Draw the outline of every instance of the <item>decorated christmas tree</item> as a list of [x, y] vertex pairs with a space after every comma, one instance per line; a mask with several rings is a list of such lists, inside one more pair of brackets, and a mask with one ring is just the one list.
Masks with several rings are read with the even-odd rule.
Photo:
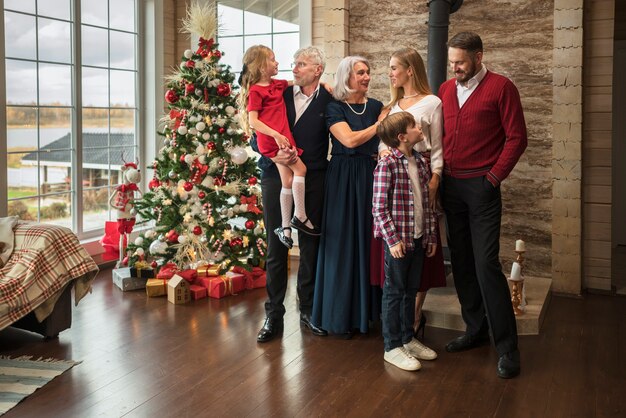
[[172, 261], [182, 268], [206, 262], [218, 265], [222, 272], [235, 265], [258, 264], [264, 255], [265, 246], [257, 168], [254, 160], [248, 157], [246, 149], [248, 139], [240, 127], [235, 100], [237, 87], [233, 85], [234, 76], [229, 66], [219, 63], [222, 54], [213, 38], [217, 29], [216, 14], [214, 5], [197, 2], [190, 7], [183, 22], [183, 30], [200, 37], [197, 50], [186, 50], [177, 69], [167, 79], [167, 91], [165, 97], [169, 112], [162, 120], [164, 141], [153, 164], [154, 176], [148, 185], [149, 189], [141, 199], [135, 201], [135, 208], [143, 222], [150, 222], [151, 228], [143, 233], [128, 246], [130, 264], [144, 258], [156, 267]]

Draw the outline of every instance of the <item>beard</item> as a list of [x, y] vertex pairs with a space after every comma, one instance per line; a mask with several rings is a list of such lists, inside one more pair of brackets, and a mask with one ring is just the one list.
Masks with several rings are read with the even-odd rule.
[[468, 69], [465, 71], [459, 71], [455, 73], [455, 77], [457, 81], [461, 83], [465, 83], [475, 76], [478, 71], [476, 62], [473, 59]]

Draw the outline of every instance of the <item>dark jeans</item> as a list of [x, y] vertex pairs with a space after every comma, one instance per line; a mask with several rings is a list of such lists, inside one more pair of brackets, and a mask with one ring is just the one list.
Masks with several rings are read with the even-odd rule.
[[[266, 265], [267, 280], [266, 289], [268, 298], [265, 304], [266, 316], [277, 321], [282, 321], [285, 313], [284, 300], [287, 288], [288, 273], [287, 269], [288, 249], [282, 244], [274, 233], [274, 229], [281, 226], [282, 221], [280, 203], [281, 179], [277, 176], [263, 176], [261, 182], [264, 219], [268, 242]], [[300, 313], [311, 314], [314, 292], [319, 238], [301, 233], [298, 235], [300, 254], [297, 285]], [[325, 175], [325, 170], [311, 170], [307, 172], [305, 183], [305, 204], [308, 217], [315, 226], [319, 227], [321, 222], [324, 197]]]
[[462, 315], [467, 327], [466, 332], [471, 335], [485, 334], [489, 328], [499, 356], [517, 349], [517, 328], [510, 298], [510, 291], [499, 260], [499, 246], [502, 206], [500, 188], [494, 186], [484, 177], [460, 179], [444, 175], [442, 186], [442, 196], [448, 228], [452, 267], [456, 289], [462, 309]]
[[424, 254], [421, 238], [414, 240], [415, 247], [412, 251], [407, 250], [403, 258], [393, 258], [389, 251], [389, 247], [385, 244], [384, 256], [385, 268], [385, 279], [383, 287], [382, 306], [382, 330], [384, 341], [385, 351], [389, 351], [411, 341], [414, 332], [413, 328], [415, 316], [415, 298], [420, 285]]

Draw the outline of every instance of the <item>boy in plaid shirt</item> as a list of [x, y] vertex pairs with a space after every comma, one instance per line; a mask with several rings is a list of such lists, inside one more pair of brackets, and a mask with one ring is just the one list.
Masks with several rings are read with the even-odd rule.
[[377, 135], [392, 151], [380, 159], [374, 173], [373, 210], [375, 237], [382, 237], [385, 242], [385, 276], [382, 301], [382, 317], [385, 351], [384, 360], [404, 370], [413, 371], [421, 369], [420, 360], [434, 360], [438, 355], [413, 337], [415, 297], [420, 284], [424, 255], [431, 257], [435, 254], [437, 239], [437, 219], [428, 201], [428, 185], [431, 175], [429, 165], [421, 155], [413, 149], [414, 145], [423, 140], [423, 135], [413, 116], [407, 112], [399, 112], [386, 117], [377, 128]]

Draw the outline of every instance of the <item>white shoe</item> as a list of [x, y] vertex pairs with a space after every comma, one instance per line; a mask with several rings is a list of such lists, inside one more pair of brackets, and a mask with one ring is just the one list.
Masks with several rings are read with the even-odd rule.
[[437, 353], [433, 350], [429, 348], [424, 345], [419, 341], [414, 338], [408, 343], [404, 344], [404, 348], [408, 351], [409, 354], [418, 359], [423, 360], [433, 360], [437, 358]]
[[409, 371], [416, 371], [420, 369], [421, 365], [419, 361], [408, 353], [404, 347], [398, 347], [392, 350], [384, 353], [384, 360], [397, 367], [404, 370]]

